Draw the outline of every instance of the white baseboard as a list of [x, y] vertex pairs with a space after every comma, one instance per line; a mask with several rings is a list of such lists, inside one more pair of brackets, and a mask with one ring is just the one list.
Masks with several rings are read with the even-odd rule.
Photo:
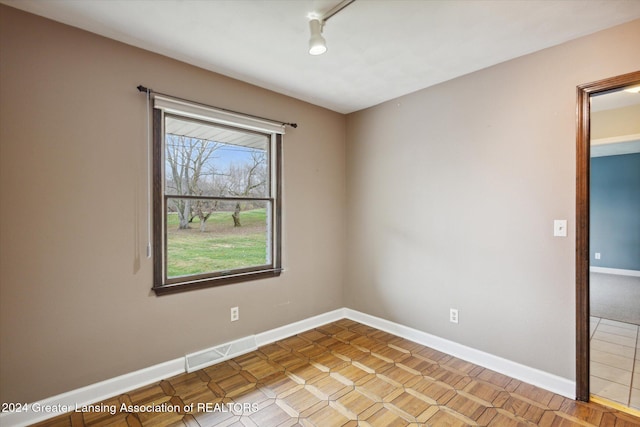
[[[342, 308], [254, 335], [256, 344], [260, 347], [334, 321], [347, 318], [432, 348], [481, 366], [545, 389], [569, 398], [575, 399], [575, 382], [570, 380], [493, 355], [399, 324], [347, 308]], [[48, 406], [55, 408], [74, 408], [92, 404], [179, 374], [186, 372], [185, 358], [179, 358], [140, 370], [29, 404], [29, 410], [22, 412], [4, 413], [0, 414], [0, 426], [22, 427], [60, 415], [60, 411], [56, 412], [44, 412], [41, 408]]]
[[319, 315], [299, 321], [255, 335], [257, 346], [260, 347], [314, 328], [319, 326], [339, 320], [346, 317], [344, 308], [341, 308]]
[[571, 380], [530, 367], [469, 347], [396, 323], [350, 309], [345, 309], [346, 317], [350, 319], [429, 347], [475, 364], [547, 390], [571, 399], [575, 399], [576, 383]]
[[186, 372], [190, 373], [221, 362], [225, 361], [258, 349], [254, 334], [237, 340], [189, 354], [185, 355]]
[[[61, 415], [65, 412], [69, 412], [75, 408], [105, 400], [112, 397], [185, 372], [185, 358], [179, 358], [143, 369], [116, 377], [35, 402], [28, 405], [28, 410], [22, 412], [0, 413], [0, 427], [19, 427], [28, 425]], [[72, 408], [67, 411], [63, 408]]]
[[[60, 415], [70, 410], [55, 411], [46, 411], [42, 408], [74, 408], [96, 403], [104, 400], [185, 372], [187, 372], [185, 358], [179, 358], [84, 387], [29, 404], [26, 412], [0, 413], [0, 427], [22, 427]], [[344, 308], [332, 311], [254, 335], [258, 347], [286, 338], [319, 326], [344, 318]], [[253, 350], [251, 348], [243, 353], [239, 352], [233, 355], [237, 356]], [[230, 342], [217, 347], [222, 347], [234, 343]], [[220, 358], [220, 362], [227, 359]]]
[[591, 266], [590, 268], [590, 272], [602, 273], [618, 275], [623, 275], [627, 276], [640, 277], [640, 270], [633, 270], [621, 269], [601, 267]]

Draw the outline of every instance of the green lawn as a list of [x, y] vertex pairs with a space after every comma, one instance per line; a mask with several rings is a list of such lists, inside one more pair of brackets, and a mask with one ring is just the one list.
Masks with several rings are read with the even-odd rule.
[[206, 222], [206, 231], [201, 233], [199, 219], [194, 219], [190, 229], [184, 230], [178, 230], [178, 214], [169, 214], [167, 221], [167, 277], [172, 277], [261, 265], [266, 264], [266, 209], [256, 209], [242, 212], [240, 216], [242, 227], [234, 227], [231, 212], [216, 212]]

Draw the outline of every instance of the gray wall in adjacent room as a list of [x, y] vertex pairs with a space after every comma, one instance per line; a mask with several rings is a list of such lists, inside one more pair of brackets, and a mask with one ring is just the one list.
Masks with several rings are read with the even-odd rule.
[[[591, 266], [632, 270], [640, 270], [640, 153], [623, 155], [591, 158], [591, 201], [590, 230]], [[601, 259], [595, 259], [595, 252], [601, 253]]]

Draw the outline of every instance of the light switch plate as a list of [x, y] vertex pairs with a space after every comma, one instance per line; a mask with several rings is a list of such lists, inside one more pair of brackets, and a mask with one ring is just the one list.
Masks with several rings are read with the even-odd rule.
[[557, 237], [566, 237], [567, 235], [567, 220], [554, 220], [554, 236]]

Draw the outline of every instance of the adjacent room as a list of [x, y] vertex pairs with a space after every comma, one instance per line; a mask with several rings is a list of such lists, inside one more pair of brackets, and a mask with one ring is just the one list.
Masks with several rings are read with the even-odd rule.
[[[638, 237], [638, 151], [598, 153], [599, 147], [637, 147], [619, 135], [640, 135], [638, 106], [595, 107], [588, 111], [592, 127], [590, 263], [592, 270], [592, 350], [580, 353], [580, 330], [589, 330], [589, 315], [580, 316], [578, 213], [579, 162], [576, 87], [606, 79], [617, 91], [640, 86], [640, 1], [451, 1], [393, 0], [150, 1], [0, 0], [0, 397], [2, 426], [65, 425], [423, 425], [635, 425], [640, 409], [640, 338], [607, 322], [637, 325], [640, 252]], [[579, 391], [590, 379], [602, 401], [584, 403]], [[621, 286], [622, 306], [605, 291], [623, 276], [633, 278]], [[604, 367], [620, 348], [631, 370]], [[603, 127], [613, 119], [626, 127], [615, 134]], [[589, 353], [592, 372], [579, 368]], [[618, 399], [618, 385], [628, 394]]]
[[640, 326], [640, 223], [640, 122], [640, 100], [636, 97], [635, 88], [606, 93], [593, 97], [591, 103], [591, 113], [590, 244], [591, 248], [590, 263], [591, 368], [591, 393], [627, 406], [638, 407], [635, 389], [639, 387], [640, 363], [636, 357], [638, 333]]

